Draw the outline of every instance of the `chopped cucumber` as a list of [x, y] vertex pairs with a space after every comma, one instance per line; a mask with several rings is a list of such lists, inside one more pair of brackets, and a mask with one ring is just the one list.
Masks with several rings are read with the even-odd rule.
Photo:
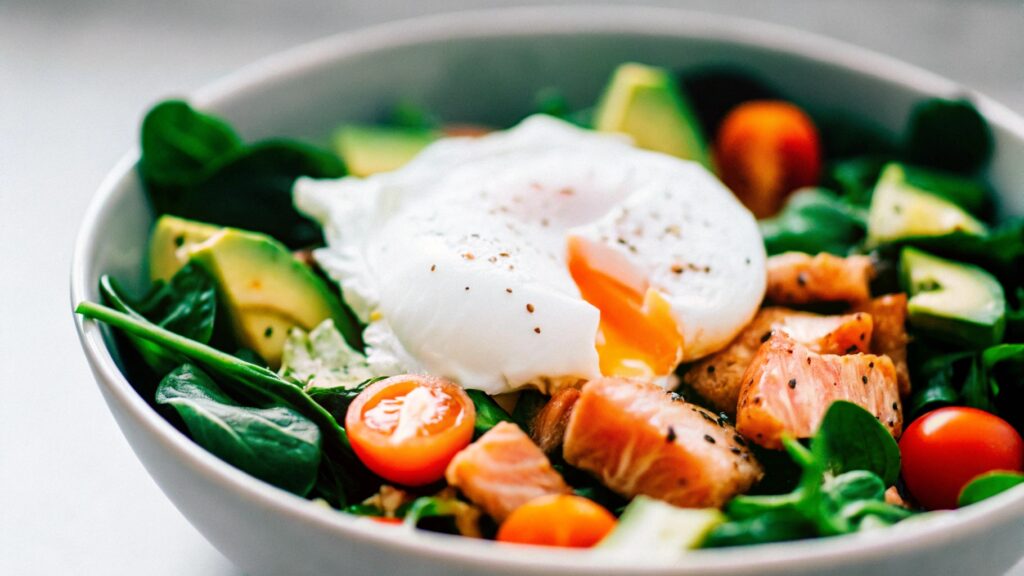
[[664, 560], [672, 560], [682, 556], [689, 550], [699, 547], [709, 532], [716, 526], [725, 521], [724, 515], [718, 509], [683, 509], [649, 497], [637, 496], [624, 510], [615, 529], [599, 543], [598, 548], [604, 552], [619, 551], [633, 556], [654, 557]]

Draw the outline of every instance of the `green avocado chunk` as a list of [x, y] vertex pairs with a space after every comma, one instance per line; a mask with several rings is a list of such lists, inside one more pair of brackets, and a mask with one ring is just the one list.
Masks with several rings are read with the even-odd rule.
[[625, 62], [616, 69], [596, 109], [594, 124], [597, 131], [623, 133], [632, 137], [638, 147], [696, 161], [710, 168], [708, 149], [698, 121], [686, 97], [679, 89], [674, 75], [666, 69]]
[[[217, 282], [218, 294], [230, 320], [233, 332], [240, 345], [254, 351], [274, 369], [280, 365], [284, 343], [291, 329], [297, 326], [308, 332], [329, 318], [344, 332], [351, 324], [336, 296], [329, 289], [326, 283], [311, 270], [292, 256], [285, 246], [267, 235], [226, 228], [190, 251], [190, 257], [207, 271]], [[355, 335], [345, 333], [350, 342]]]
[[148, 251], [150, 278], [154, 281], [168, 281], [188, 262], [190, 250], [222, 230], [222, 227], [168, 215], [163, 215], [157, 221], [150, 236]]
[[424, 148], [440, 136], [436, 131], [427, 129], [381, 126], [348, 125], [340, 128], [334, 133], [333, 144], [336, 153], [343, 159], [350, 174], [360, 177], [365, 177], [373, 174], [392, 171], [401, 167], [413, 158]]
[[955, 203], [913, 185], [908, 180], [904, 167], [896, 163], [890, 163], [882, 171], [873, 193], [868, 218], [868, 245], [873, 246], [918, 238], [931, 238], [957, 234], [980, 236], [987, 232], [986, 226]]
[[937, 257], [912, 247], [903, 247], [900, 259], [900, 272], [904, 288], [910, 296], [908, 303], [909, 320], [912, 327], [936, 339], [971, 348], [984, 348], [997, 344], [1002, 340], [1006, 318], [1006, 300], [1002, 286], [990, 273], [976, 266]]

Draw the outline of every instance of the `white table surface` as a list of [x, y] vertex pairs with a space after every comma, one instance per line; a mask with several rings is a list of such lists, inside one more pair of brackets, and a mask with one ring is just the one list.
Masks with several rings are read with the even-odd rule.
[[[376, 22], [440, 10], [530, 2], [427, 0], [358, 3], [345, 0], [179, 0], [175, 2], [1, 0], [0, 5], [0, 263], [0, 504], [0, 574], [233, 575], [239, 572], [187, 523], [148, 477], [113, 422], [89, 374], [73, 330], [67, 294], [67, 278], [74, 236], [86, 204], [106, 171], [135, 141], [138, 121], [148, 106], [166, 96], [184, 93], [257, 58], [312, 39]], [[962, 81], [1024, 113], [1024, 5], [1021, 1], [779, 0], [706, 0], [687, 2], [654, 2], [747, 16], [821, 32], [911, 61]], [[1024, 563], [1012, 572], [1024, 576]]]

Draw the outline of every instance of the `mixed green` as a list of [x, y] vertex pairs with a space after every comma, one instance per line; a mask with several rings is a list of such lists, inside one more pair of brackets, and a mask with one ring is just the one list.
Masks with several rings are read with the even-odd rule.
[[[869, 119], [800, 108], [785, 99], [785, 88], [733, 69], [670, 70], [632, 65], [620, 69], [592, 108], [573, 107], [555, 88], [540, 92], [532, 110], [599, 131], [628, 133], [639, 147], [697, 161], [715, 172], [758, 217], [769, 256], [793, 252], [870, 257], [875, 271], [871, 293], [906, 295], [905, 320], [896, 321], [911, 386], [900, 395], [904, 434], [899, 442], [876, 414], [855, 402], [831, 402], [811, 437], [784, 436], [781, 451], [737, 437], [734, 453], [755, 457], [765, 474], [749, 493], [732, 496], [722, 508], [685, 509], [660, 501], [657, 494], [625, 494], [609, 487], [599, 474], [570, 464], [560, 453], [565, 421], [556, 417], [564, 399], [566, 419], [575, 401], [528, 391], [513, 399], [444, 388], [429, 378], [385, 379], [371, 371], [363, 353], [362, 326], [309, 253], [324, 242], [320, 227], [293, 207], [292, 186], [297, 178], [361, 177], [398, 168], [432, 142], [449, 135], [483, 135], [491, 127], [455, 126], [412, 104], [400, 103], [382, 123], [340, 126], [327, 148], [287, 139], [245, 142], [227, 122], [174, 99], [150, 109], [142, 125], [139, 173], [156, 216], [149, 247], [150, 290], [136, 296], [108, 275], [99, 280], [103, 304], [81, 302], [76, 311], [113, 327], [128, 378], [153, 407], [211, 454], [271, 485], [342, 511], [424, 529], [507, 541], [646, 552], [671, 558], [690, 548], [738, 546], [839, 535], [891, 526], [922, 512], [973, 504], [1024, 483], [1024, 219], [1003, 216], [985, 171], [997, 149], [985, 119], [968, 100], [929, 99], [914, 107], [901, 134], [879, 129]], [[504, 516], [483, 504], [445, 466], [494, 434], [511, 434], [518, 427], [543, 448], [542, 459], [569, 489]], [[453, 424], [442, 440], [394, 454], [367, 440], [365, 414], [395, 397], [394, 385], [431, 388], [471, 421]], [[732, 431], [732, 421], [690, 388], [679, 390], [711, 426]], [[523, 527], [547, 522], [580, 530], [567, 540]], [[835, 302], [791, 306], [828, 315], [849, 312]], [[561, 423], [550, 452], [547, 423]], [[557, 499], [570, 493], [585, 503]], [[667, 442], [678, 441], [669, 426]]]

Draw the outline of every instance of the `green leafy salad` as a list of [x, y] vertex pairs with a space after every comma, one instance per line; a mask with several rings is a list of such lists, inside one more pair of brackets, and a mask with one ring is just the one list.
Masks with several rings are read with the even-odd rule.
[[139, 174], [155, 215], [145, 267], [152, 286], [142, 294], [105, 275], [98, 286], [103, 302], [81, 302], [76, 312], [111, 327], [126, 377], [154, 409], [205, 450], [265, 483], [343, 513], [379, 522], [381, 531], [427, 530], [516, 544], [581, 548], [673, 560], [689, 551], [836, 536], [897, 526], [911, 517], [971, 505], [1024, 484], [1024, 219], [1005, 215], [985, 174], [997, 142], [984, 118], [968, 100], [929, 99], [914, 106], [899, 134], [849, 115], [787, 99], [785, 87], [736, 69], [671, 70], [626, 62], [587, 108], [565, 99], [555, 86], [541, 91], [515, 126], [488, 126], [439, 116], [409, 101], [396, 101], [378, 123], [342, 123], [322, 145], [282, 138], [246, 143], [227, 122], [176, 99], [158, 103], [142, 121]]

